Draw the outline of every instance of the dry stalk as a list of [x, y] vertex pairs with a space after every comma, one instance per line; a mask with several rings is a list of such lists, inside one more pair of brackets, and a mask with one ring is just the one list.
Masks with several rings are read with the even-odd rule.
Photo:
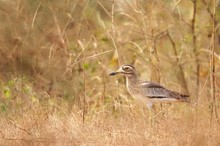
[[83, 65], [83, 83], [84, 81], [83, 92], [84, 96], [83, 101], [83, 124], [85, 121], [86, 107], [86, 78], [85, 67], [84, 63], [85, 65], [85, 53], [84, 51], [84, 55], [83, 59], [84, 57], [83, 63], [84, 67]]
[[31, 27], [33, 30], [34, 24], [34, 23], [36, 19], [37, 14], [41, 5], [41, 4], [40, 2], [34, 14], [34, 15], [32, 22]]
[[212, 126], [213, 118], [214, 113], [218, 122], [219, 122], [218, 113], [217, 114], [216, 97], [216, 79], [215, 74], [216, 76], [215, 63], [215, 50], [216, 46], [215, 45], [216, 29], [215, 16], [216, 18], [216, 0], [213, 0], [213, 12], [212, 17], [213, 15], [212, 20], [212, 31], [211, 48], [210, 65], [210, 80], [211, 88], [210, 86], [211, 92], [211, 99], [212, 97], [211, 106], [211, 112], [210, 123], [210, 127]]
[[172, 10], [172, 15], [174, 11], [177, 7], [177, 10], [179, 14], [179, 18], [181, 21], [182, 17], [180, 10], [178, 6], [182, 0], [180, 0], [177, 2], [174, 0], [175, 4], [176, 3]]
[[196, 28], [195, 29], [196, 25], [196, 21], [197, 9], [197, 0], [192, 0], [193, 4], [193, 15], [191, 27], [192, 34], [193, 38], [192, 43], [193, 47], [193, 51], [196, 59], [195, 63], [196, 67], [196, 102], [198, 102], [199, 96], [200, 80], [200, 68], [199, 57], [197, 53], [198, 51], [197, 45], [196, 42], [197, 44]]
[[[137, 9], [135, 8], [130, 4], [126, 1], [125, 1], [126, 3], [129, 7], [135, 13], [140, 13], [144, 16], [143, 17], [140, 21], [138, 17], [138, 16], [134, 14], [134, 19], [132, 19], [139, 27], [143, 37], [144, 41], [146, 47], [140, 52], [144, 52], [143, 53], [146, 51], [149, 59], [151, 71], [151, 79], [159, 82], [160, 81], [159, 64], [159, 59], [157, 55], [156, 40], [157, 36], [154, 32], [155, 28], [159, 26], [153, 27], [152, 24], [152, 19], [150, 11], [146, 12], [143, 10], [137, 11]], [[148, 25], [150, 29], [149, 28], [150, 33], [148, 36], [146, 29], [147, 31], [147, 25]], [[149, 21], [149, 24], [146, 24], [145, 21], [145, 15]], [[154, 4], [153, 2], [152, 6]], [[147, 40], [151, 39], [150, 40], [150, 41]]]
[[167, 35], [172, 45], [173, 51], [174, 49], [174, 54], [177, 58], [176, 60], [179, 65], [180, 72], [181, 78], [181, 80], [183, 87], [187, 92], [188, 95], [189, 93], [189, 92], [186, 81], [183, 69], [181, 64], [179, 64], [180, 60], [179, 61], [179, 57], [176, 56], [178, 56], [177, 51], [176, 45], [174, 41], [170, 35], [169, 30], [167, 34]]
[[114, 18], [114, 14], [115, 0], [112, 0], [112, 7], [111, 14], [112, 28], [112, 36], [110, 33], [109, 35], [113, 43], [114, 47], [116, 50], [118, 57], [117, 55], [118, 59], [118, 63], [120, 67], [121, 63], [121, 59], [118, 48], [115, 42], [115, 33]]
[[82, 62], [83, 66], [83, 113], [82, 111], [83, 125], [85, 122], [86, 108], [86, 77], [85, 66], [86, 56], [85, 52], [86, 46], [80, 41], [78, 41], [79, 44], [83, 51], [83, 58]]

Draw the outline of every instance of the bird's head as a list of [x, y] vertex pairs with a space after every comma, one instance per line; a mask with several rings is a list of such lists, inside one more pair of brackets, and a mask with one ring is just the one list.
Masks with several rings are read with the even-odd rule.
[[111, 76], [113, 76], [117, 74], [121, 74], [127, 77], [136, 76], [137, 74], [135, 67], [134, 67], [131, 65], [122, 65], [118, 70], [109, 74]]

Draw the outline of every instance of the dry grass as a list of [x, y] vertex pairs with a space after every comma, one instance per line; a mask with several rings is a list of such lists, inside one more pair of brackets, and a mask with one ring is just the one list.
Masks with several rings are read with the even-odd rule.
[[210, 128], [210, 117], [207, 105], [201, 105], [195, 108], [191, 105], [170, 106], [170, 104], [162, 108], [169, 109], [162, 112], [156, 117], [151, 125], [149, 118], [149, 113], [147, 109], [139, 104], [132, 104], [128, 107], [120, 105], [118, 108], [118, 113], [114, 112], [111, 112], [111, 109], [100, 109], [95, 112], [87, 115], [84, 124], [83, 124], [80, 110], [75, 110], [76, 112], [68, 112], [62, 109], [54, 108], [49, 110], [47, 107], [42, 107], [41, 105], [37, 105], [19, 114], [11, 115], [9, 116], [1, 115], [0, 128], [1, 126], [1, 144], [4, 145], [55, 145], [132, 145], [208, 145], [220, 145], [220, 138], [219, 133], [220, 127], [215, 123]]
[[[0, 145], [191, 145], [220, 145], [219, 100], [220, 71], [219, 64], [219, 34], [219, 4], [215, 10], [211, 0], [183, 1], [156, 0], [152, 1], [138, 0], [129, 1], [125, 0], [118, 1], [110, 0], [91, 0], [87, 1], [75, 0], [56, 1], [42, 0], [37, 1], [29, 0], [5, 0], [0, 2], [0, 97]], [[119, 64], [135, 64], [141, 78], [156, 81], [174, 90], [182, 92], [188, 92], [191, 96], [192, 104], [172, 104], [158, 105], [153, 121], [150, 120], [150, 113], [144, 104], [136, 102], [130, 97], [125, 88], [123, 77], [108, 78], [109, 71], [117, 68]]]

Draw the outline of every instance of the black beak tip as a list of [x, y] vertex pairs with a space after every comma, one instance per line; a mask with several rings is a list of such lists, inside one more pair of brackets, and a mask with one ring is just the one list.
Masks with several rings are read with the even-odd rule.
[[113, 76], [117, 74], [116, 72], [113, 72], [109, 74], [109, 76]]

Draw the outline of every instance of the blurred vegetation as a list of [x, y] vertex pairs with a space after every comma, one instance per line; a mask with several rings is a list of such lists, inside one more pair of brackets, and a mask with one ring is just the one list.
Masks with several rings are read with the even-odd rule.
[[214, 52], [215, 70], [215, 92], [216, 118], [219, 105], [220, 68], [219, 64], [220, 30], [219, 32], [220, 13], [220, 7], [218, 2], [216, 8], [216, 18], [213, 14], [213, 1], [209, 0], [165, 0], [161, 1], [157, 0], [152, 1], [138, 0], [66, 0], [62, 1], [54, 0], [0, 0], [0, 7], [0, 85], [1, 89], [0, 98], [0, 111], [3, 116], [21, 114], [28, 110], [35, 109], [41, 104], [43, 111], [58, 111], [61, 113], [76, 111], [84, 119], [91, 119], [93, 115], [104, 111], [108, 115], [116, 117], [124, 113], [123, 110], [131, 110], [138, 113], [140, 112], [132, 108], [133, 100], [128, 94], [124, 86], [124, 81], [122, 77], [111, 78], [107, 75], [121, 64], [133, 64], [137, 69], [141, 78], [148, 80], [154, 80], [174, 90], [190, 94], [192, 102], [196, 105], [205, 105], [209, 113], [212, 109], [210, 107], [213, 100], [210, 95], [212, 91], [210, 77], [212, 73], [210, 69], [212, 49], [213, 21], [215, 24], [215, 48]]

